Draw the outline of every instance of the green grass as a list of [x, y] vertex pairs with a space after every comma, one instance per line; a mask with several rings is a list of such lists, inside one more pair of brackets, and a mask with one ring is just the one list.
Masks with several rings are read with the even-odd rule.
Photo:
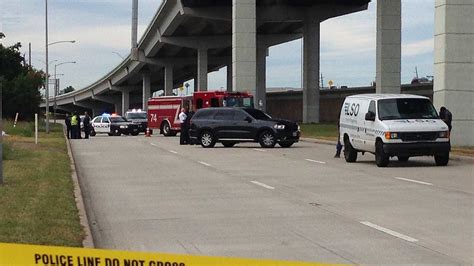
[[67, 149], [61, 125], [53, 125], [51, 134], [40, 133], [38, 146], [34, 144], [34, 138], [27, 136], [35, 134], [30, 123], [19, 123], [15, 129], [6, 120], [4, 129], [10, 136], [4, 138], [4, 159], [3, 163], [4, 169], [4, 184], [0, 186], [0, 242], [69, 246], [82, 246], [83, 231], [79, 221], [79, 217], [73, 194], [73, 186], [71, 178], [70, 160], [67, 153]]
[[302, 124], [301, 127], [302, 137], [307, 138], [316, 138], [336, 141], [338, 136], [338, 131], [337, 124], [335, 123], [320, 123], [318, 124]]

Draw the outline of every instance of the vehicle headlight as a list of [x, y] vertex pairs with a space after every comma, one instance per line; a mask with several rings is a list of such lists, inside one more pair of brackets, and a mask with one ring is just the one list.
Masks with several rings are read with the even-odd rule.
[[123, 125], [119, 127], [122, 129], [126, 129], [129, 127], [127, 125]]
[[398, 132], [385, 132], [385, 138], [389, 140], [390, 139], [399, 139], [399, 137], [400, 137]]
[[285, 125], [281, 125], [277, 124], [273, 126], [275, 127], [273, 128], [281, 130], [285, 129]]
[[443, 132], [439, 132], [439, 136], [437, 137], [442, 138], [449, 138], [450, 136], [450, 135], [449, 131], [441, 131]]

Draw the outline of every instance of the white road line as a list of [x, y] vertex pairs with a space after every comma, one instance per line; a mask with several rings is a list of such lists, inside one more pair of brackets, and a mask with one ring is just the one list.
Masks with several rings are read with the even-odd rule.
[[305, 160], [310, 162], [322, 164], [326, 164], [326, 162], [320, 161], [309, 159], [305, 159]]
[[155, 143], [151, 143], [149, 144], [156, 147], [157, 145]]
[[261, 152], [266, 152], [266, 150], [256, 148], [253, 150]]
[[427, 185], [431, 186], [434, 184], [430, 183], [424, 182], [416, 180], [410, 179], [399, 177], [395, 177], [395, 179], [406, 181], [415, 183]]
[[273, 187], [260, 182], [256, 181], [251, 181], [251, 183], [258, 185], [271, 190], [276, 189]]
[[199, 161], [200, 164], [210, 167], [211, 165], [205, 162]]
[[377, 225], [366, 221], [361, 221], [360, 223], [375, 229], [388, 234], [404, 240], [410, 242], [417, 242], [418, 240], [414, 238], [410, 237], [394, 231]]
[[169, 150], [169, 152], [174, 154], [178, 154], [179, 153], [173, 150]]

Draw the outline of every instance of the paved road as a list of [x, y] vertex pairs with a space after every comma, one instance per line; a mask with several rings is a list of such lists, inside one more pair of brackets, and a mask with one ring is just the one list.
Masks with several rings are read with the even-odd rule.
[[178, 138], [151, 137], [96, 137], [89, 140], [71, 140], [81, 180], [97, 246], [103, 248], [163, 252], [344, 263], [380, 264], [385, 263], [474, 264], [474, 193], [473, 176], [474, 164], [470, 161], [451, 161], [448, 167], [436, 167], [432, 158], [415, 158], [406, 163], [393, 163], [391, 167], [382, 169], [375, 166], [372, 155], [360, 156], [356, 164], [348, 164], [342, 159], [331, 158], [335, 149], [331, 146], [302, 142], [289, 149], [260, 149], [256, 144], [246, 144], [230, 148], [203, 149], [197, 146], [178, 146]]

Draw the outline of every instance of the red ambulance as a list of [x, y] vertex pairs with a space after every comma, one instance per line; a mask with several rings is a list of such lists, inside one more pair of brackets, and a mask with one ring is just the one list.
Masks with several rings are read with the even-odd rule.
[[212, 91], [195, 92], [192, 96], [167, 96], [152, 98], [148, 101], [148, 126], [151, 130], [158, 131], [165, 136], [174, 136], [181, 130], [180, 122], [178, 117], [181, 109], [186, 107], [190, 110], [195, 111], [199, 109], [211, 107], [254, 107], [253, 97], [250, 93], [240, 92]]

